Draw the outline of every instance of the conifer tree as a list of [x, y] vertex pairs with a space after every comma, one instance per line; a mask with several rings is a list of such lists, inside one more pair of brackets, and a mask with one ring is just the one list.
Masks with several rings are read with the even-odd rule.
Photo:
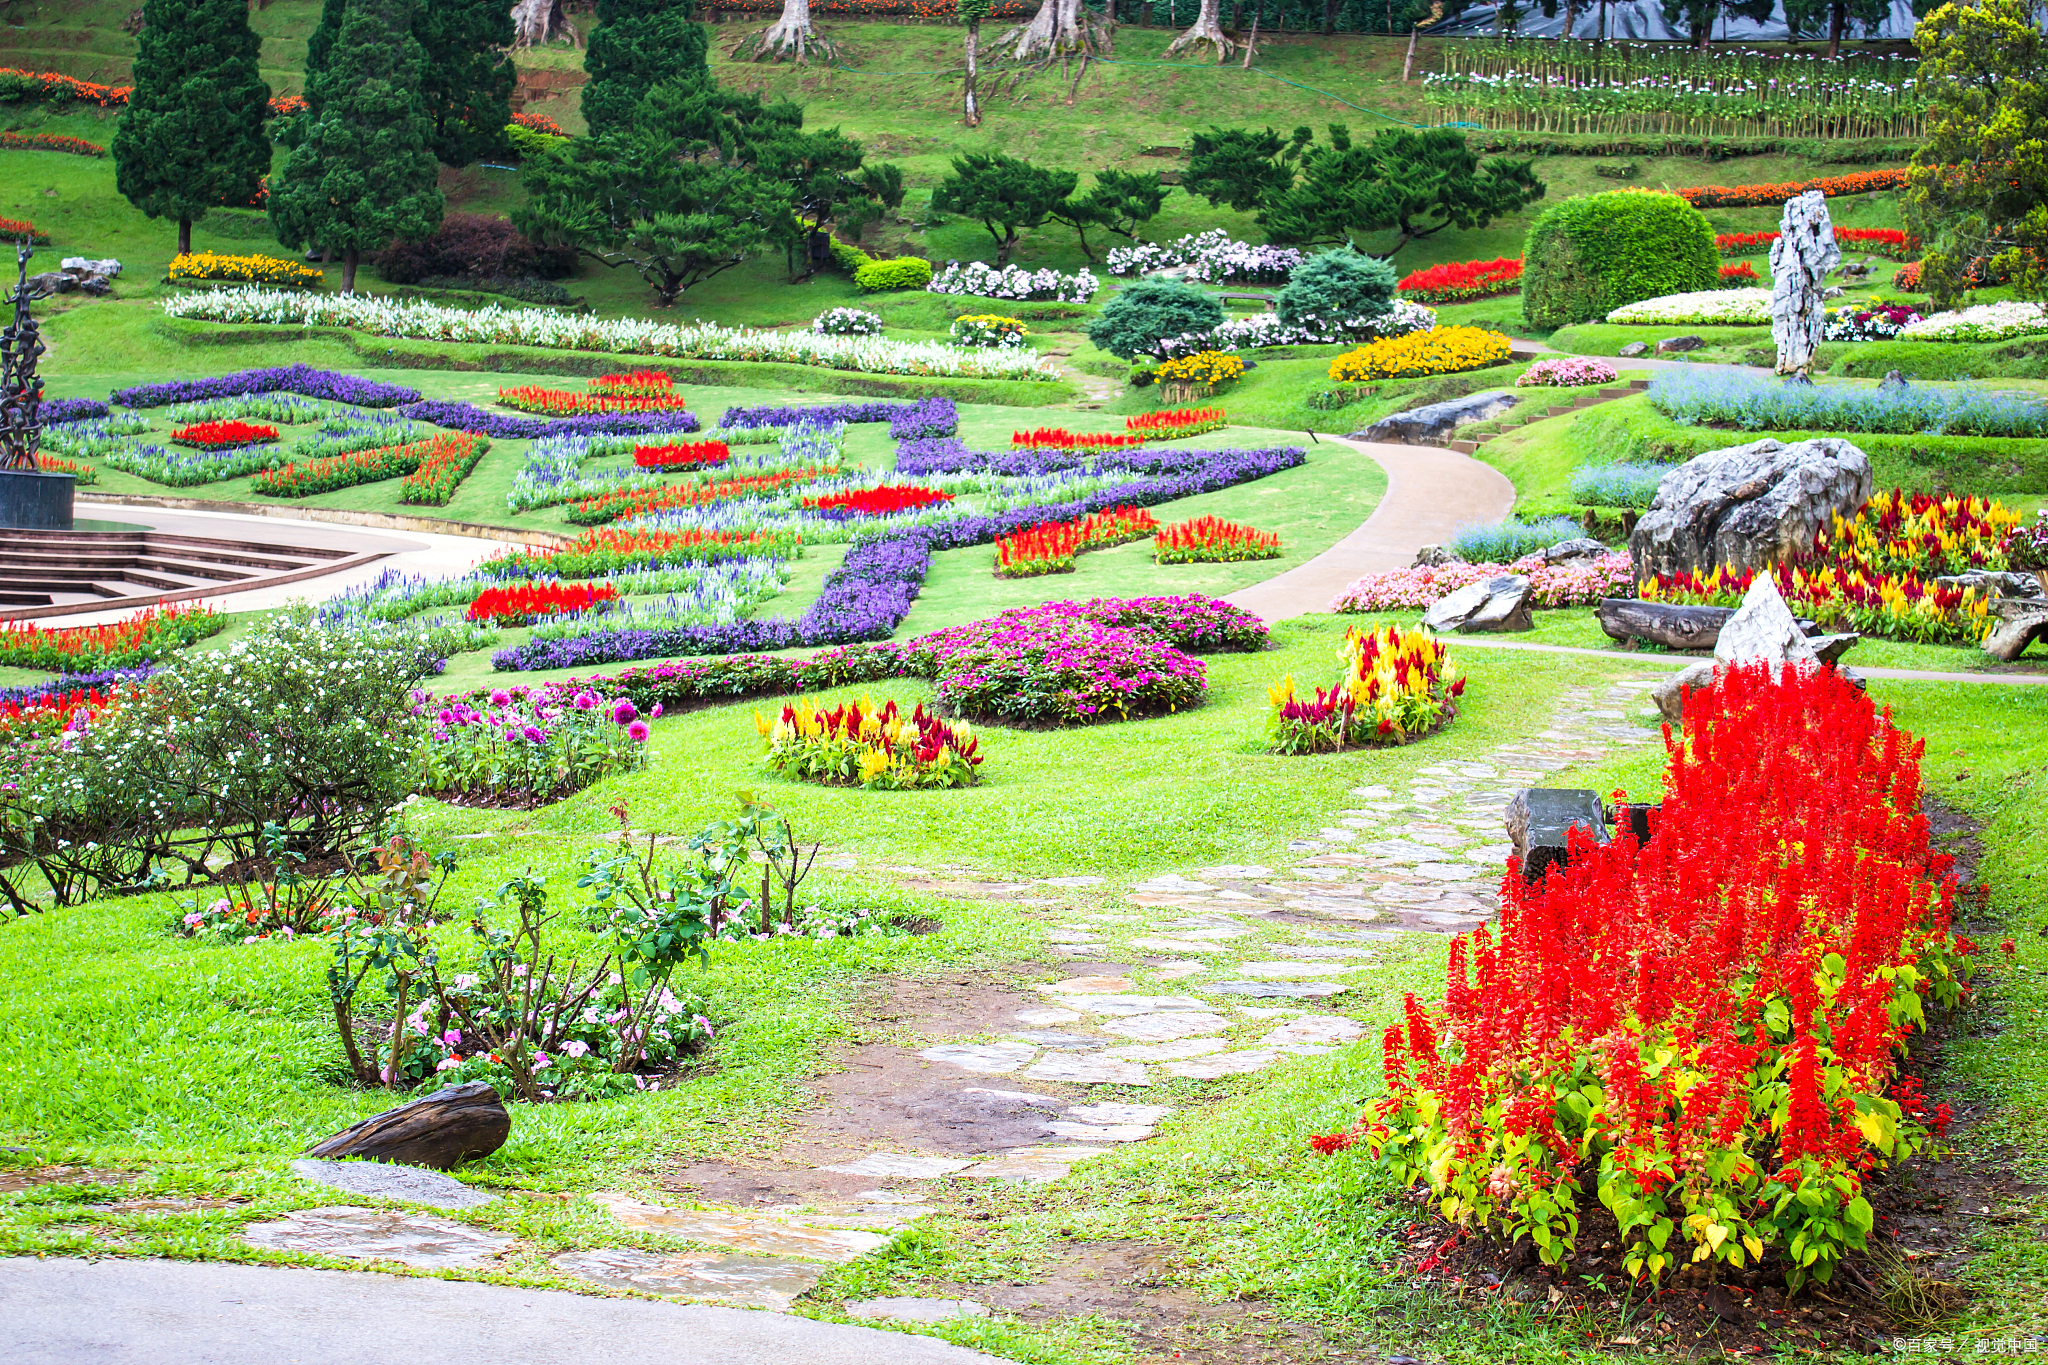
[[517, 80], [508, 51], [516, 37], [512, 15], [504, 0], [434, 0], [421, 6], [412, 31], [421, 43], [426, 62], [422, 99], [434, 129], [434, 150], [441, 163], [462, 167], [505, 148], [504, 128], [511, 118], [510, 97]]
[[445, 203], [437, 185], [438, 165], [432, 149], [433, 125], [421, 103], [424, 55], [413, 33], [416, 0], [345, 0], [344, 12], [323, 69], [308, 80], [309, 109], [300, 140], [271, 186], [270, 213], [280, 241], [291, 246], [317, 245], [343, 253], [343, 291], [351, 293], [361, 253], [381, 249], [395, 237], [422, 240], [439, 228]]
[[680, 80], [709, 82], [706, 29], [691, 20], [691, 6], [672, 0], [597, 0], [596, 10], [599, 26], [589, 39], [584, 65], [589, 78], [582, 92], [582, 111], [592, 136], [626, 132], [636, 121], [640, 104], [656, 86]]
[[270, 167], [271, 151], [264, 129], [270, 91], [258, 73], [259, 40], [248, 24], [246, 0], [146, 0], [129, 102], [112, 143], [119, 191], [150, 218], [167, 217], [177, 220], [179, 253], [191, 251], [191, 222], [215, 206], [249, 203]]

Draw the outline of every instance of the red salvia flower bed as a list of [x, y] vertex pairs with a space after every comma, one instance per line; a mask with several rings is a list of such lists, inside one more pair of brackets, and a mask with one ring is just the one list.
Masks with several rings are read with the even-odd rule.
[[615, 412], [681, 411], [687, 409], [686, 397], [667, 392], [576, 392], [529, 385], [498, 389], [498, 404], [521, 411], [556, 417]]
[[276, 427], [237, 420], [224, 420], [197, 423], [173, 431], [170, 438], [174, 443], [204, 449], [215, 449], [273, 442], [280, 438]]
[[[1836, 226], [1833, 230], [1837, 242], [1873, 251], [1899, 259], [1920, 249], [1920, 239], [1897, 229], [1855, 229]], [[1776, 231], [1718, 234], [1715, 239], [1717, 250], [1724, 256], [1753, 254], [1772, 245], [1781, 234]]]
[[689, 442], [636, 446], [634, 456], [635, 465], [642, 468], [675, 468], [710, 467], [726, 463], [730, 458], [730, 450], [725, 442], [718, 440], [707, 440], [700, 442]]
[[1625, 1269], [1650, 1281], [1698, 1258], [1741, 1266], [1773, 1257], [1792, 1287], [1829, 1279], [1843, 1254], [1863, 1247], [1874, 1217], [1861, 1189], [1869, 1172], [1907, 1157], [1928, 1141], [1932, 1115], [1897, 1100], [1899, 1050], [1930, 1009], [1962, 1000], [1974, 945], [1952, 932], [1952, 859], [1931, 849], [1918, 761], [1923, 748], [1836, 672], [1740, 667], [1686, 700], [1683, 735], [1667, 733], [1667, 799], [1640, 849], [1625, 832], [1603, 847], [1575, 829], [1569, 858], [1533, 886], [1505, 877], [1498, 935], [1483, 929], [1454, 941], [1444, 1001], [1426, 1006], [1412, 997], [1383, 1042], [1387, 1095], [1351, 1134], [1331, 1135], [1328, 1148], [1361, 1140], [1404, 1181], [1427, 1181], [1451, 1222], [1529, 1239], [1549, 1263], [1571, 1254], [1582, 1200], [1595, 1193], [1620, 1223]]
[[587, 388], [593, 394], [628, 397], [662, 397], [672, 395], [674, 390], [673, 377], [666, 372], [641, 370], [628, 373], [601, 376], [588, 381]]
[[1154, 439], [1170, 439], [1201, 434], [1225, 426], [1225, 410], [1220, 407], [1164, 409], [1127, 418], [1126, 429]]
[[1012, 446], [1036, 449], [1047, 448], [1067, 450], [1109, 448], [1142, 445], [1147, 438], [1142, 435], [1111, 433], [1076, 433], [1062, 428], [1043, 427], [1027, 431], [1014, 431], [1011, 440]]
[[1411, 301], [1423, 304], [1444, 304], [1519, 292], [1523, 266], [1522, 258], [1504, 258], [1488, 261], [1448, 263], [1416, 271], [1401, 280], [1397, 289]]
[[1076, 554], [1141, 539], [1157, 530], [1158, 522], [1149, 510], [1125, 505], [1065, 522], [1046, 523], [997, 539], [995, 573], [1000, 577], [1025, 577], [1072, 570]]
[[586, 612], [600, 603], [616, 600], [619, 594], [616, 586], [610, 582], [566, 584], [559, 582], [545, 582], [486, 588], [473, 599], [467, 610], [468, 620], [517, 625], [538, 617]]
[[1277, 557], [1282, 553], [1279, 535], [1212, 517], [1203, 517], [1165, 527], [1155, 534], [1155, 559], [1162, 564], [1201, 562], [1232, 562]]
[[795, 469], [762, 474], [747, 474], [708, 483], [683, 483], [657, 488], [622, 489], [571, 504], [565, 511], [566, 520], [579, 525], [595, 525], [653, 511], [704, 505], [737, 498], [766, 495], [792, 483], [808, 482], [826, 471], [815, 469]]
[[512, 123], [532, 131], [557, 136], [567, 136], [559, 123], [547, 115], [523, 111], [512, 113]]
[[1725, 282], [1756, 282], [1759, 277], [1753, 266], [1747, 260], [1724, 265], [1719, 268], [1719, 278]]
[[916, 485], [885, 485], [873, 489], [853, 490], [805, 500], [805, 506], [820, 511], [844, 511], [850, 515], [877, 516], [916, 510], [952, 501], [953, 494]]
[[47, 232], [37, 227], [30, 221], [0, 218], [0, 239], [19, 241], [24, 238], [35, 244], [47, 243], [49, 239]]

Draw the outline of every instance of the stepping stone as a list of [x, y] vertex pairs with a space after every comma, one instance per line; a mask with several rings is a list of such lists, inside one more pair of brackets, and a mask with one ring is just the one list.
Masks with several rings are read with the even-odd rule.
[[1130, 1015], [1102, 1025], [1103, 1032], [1146, 1042], [1163, 1042], [1218, 1032], [1229, 1027], [1229, 1021], [1223, 1016], [1202, 1010], [1174, 1010]]
[[1370, 800], [1390, 800], [1393, 795], [1391, 789], [1383, 785], [1370, 785], [1351, 788], [1352, 794]]
[[1237, 1013], [1248, 1018], [1259, 1019], [1287, 1018], [1300, 1015], [1303, 1010], [1293, 1007], [1261, 1007], [1240, 1005], [1234, 1007]]
[[1127, 1125], [1099, 1126], [1076, 1122], [1058, 1121], [1047, 1125], [1047, 1132], [1056, 1137], [1079, 1141], [1102, 1142], [1133, 1142], [1146, 1140], [1154, 1136], [1154, 1131], [1150, 1126]]
[[1015, 1017], [1022, 1023], [1033, 1028], [1049, 1027], [1055, 1025], [1080, 1021], [1084, 1017], [1079, 1012], [1062, 1009], [1020, 1011]]
[[1050, 943], [1077, 946], [1098, 946], [1105, 942], [1102, 938], [1092, 933], [1072, 931], [1056, 931], [1046, 935]]
[[1317, 830], [1317, 837], [1324, 841], [1340, 843], [1346, 843], [1356, 840], [1358, 836], [1358, 831], [1349, 828], [1325, 826]]
[[1034, 1031], [1007, 1035], [1006, 1038], [1030, 1043], [1043, 1048], [1078, 1049], [1093, 1049], [1105, 1046], [1105, 1042], [1102, 1038], [1051, 1031]]
[[1208, 883], [1193, 880], [1174, 874], [1147, 879], [1135, 885], [1133, 890], [1141, 893], [1164, 894], [1190, 894], [1214, 891], [1218, 888]]
[[1280, 957], [1315, 959], [1376, 959], [1377, 954], [1365, 949], [1349, 947], [1324, 945], [1270, 945], [1264, 945], [1264, 950]]
[[1473, 874], [1473, 868], [1468, 864], [1455, 864], [1436, 862], [1426, 862], [1416, 865], [1413, 869], [1415, 875], [1438, 881], [1453, 881], [1469, 879]]
[[1010, 1150], [995, 1158], [974, 1164], [958, 1174], [962, 1179], [995, 1179], [1033, 1183], [1047, 1183], [1064, 1178], [1076, 1163], [1111, 1149], [1103, 1147], [1024, 1147]]
[[979, 1087], [970, 1087], [963, 1090], [962, 1094], [986, 1096], [996, 1099], [1058, 1109], [1064, 1105], [1065, 1101], [1057, 1097], [1028, 1092], [1002, 1090]]
[[1253, 978], [1289, 978], [1331, 976], [1363, 969], [1358, 965], [1336, 962], [1248, 962], [1235, 969], [1243, 976]]
[[1347, 868], [1314, 865], [1330, 860], [1318, 859], [1314, 863], [1306, 864], [1295, 870], [1293, 875], [1300, 881], [1321, 883], [1340, 882], [1345, 881], [1349, 874]]
[[275, 1221], [247, 1225], [239, 1235], [252, 1245], [282, 1250], [368, 1260], [389, 1260], [427, 1269], [488, 1267], [515, 1245], [514, 1237], [431, 1215], [345, 1206], [335, 1206], [294, 1211]]
[[1174, 1076], [1193, 1079], [1215, 1079], [1227, 1076], [1245, 1074], [1264, 1069], [1277, 1061], [1280, 1054], [1267, 1050], [1228, 1053], [1207, 1059], [1167, 1064], [1164, 1069]]
[[1145, 1067], [1138, 1063], [1097, 1056], [1056, 1054], [1045, 1057], [1024, 1074], [1032, 1079], [1090, 1084], [1112, 1084], [1142, 1086], [1150, 1084], [1150, 1077]]
[[823, 1276], [823, 1266], [777, 1259], [702, 1255], [663, 1255], [620, 1247], [558, 1254], [550, 1262], [563, 1272], [607, 1287], [711, 1301], [732, 1306], [787, 1311], [795, 1298], [808, 1291]]
[[1148, 936], [1130, 939], [1130, 946], [1160, 952], [1220, 952], [1220, 944], [1174, 938]]
[[1249, 864], [1227, 864], [1197, 870], [1197, 876], [1221, 880], [1251, 880], [1270, 875], [1271, 870], [1261, 865]]
[[[1378, 841], [1365, 847], [1365, 851], [1375, 857], [1411, 862], [1431, 861], [1441, 857], [1442, 851], [1435, 840], [1427, 842], [1411, 839]], [[1449, 843], [1463, 843], [1461, 838], [1449, 838]]]
[[1070, 1003], [1075, 1007], [1092, 1013], [1127, 1016], [1163, 1011], [1182, 1010], [1205, 1011], [1213, 1008], [1208, 1003], [1191, 996], [1157, 996], [1132, 994], [1077, 998]]
[[1146, 1062], [1184, 1059], [1189, 1057], [1205, 1055], [1223, 1050], [1228, 1046], [1221, 1038], [1205, 1037], [1148, 1045], [1117, 1047], [1104, 1052], [1103, 1056], [1116, 1059]]
[[987, 1306], [973, 1300], [890, 1296], [846, 1302], [843, 1306], [848, 1315], [860, 1320], [920, 1323], [942, 1322], [965, 1318], [987, 1317], [990, 1311]]
[[622, 1225], [632, 1229], [655, 1231], [744, 1252], [768, 1256], [796, 1256], [833, 1261], [849, 1261], [887, 1244], [890, 1238], [872, 1232], [850, 1229], [808, 1226], [800, 1222], [726, 1210], [678, 1209], [644, 1203], [622, 1194], [600, 1193], [590, 1196], [593, 1202], [609, 1210]]
[[1249, 928], [1235, 923], [1215, 924], [1184, 921], [1167, 927], [1182, 930], [1175, 936], [1189, 940], [1204, 942], [1224, 941], [1244, 936], [1252, 932]]
[[1036, 884], [1059, 887], [1090, 887], [1104, 884], [1105, 879], [1099, 876], [1088, 876], [1084, 875], [1038, 879]]
[[1201, 963], [1189, 961], [1156, 968], [1152, 974], [1156, 980], [1163, 981], [1179, 980], [1194, 975], [1207, 973], [1208, 968]]
[[1130, 990], [1131, 983], [1127, 977], [1082, 976], [1065, 979], [1057, 983], [1042, 983], [1034, 985], [1030, 988], [1044, 993], [1061, 995], [1080, 994], [1118, 994]]
[[1227, 981], [1213, 984], [1208, 989], [1213, 993], [1247, 996], [1254, 998], [1318, 998], [1344, 993], [1349, 987], [1333, 982]]
[[1258, 898], [1244, 892], [1233, 890], [1226, 890], [1216, 893], [1215, 900], [1249, 902], [1255, 904], [1261, 904]]
[[876, 1152], [851, 1161], [820, 1167], [821, 1171], [889, 1178], [914, 1179], [930, 1179], [952, 1174], [972, 1165], [972, 1161], [965, 1161], [919, 1153]]
[[1085, 917], [1092, 922], [1110, 924], [1143, 923], [1148, 922], [1148, 916], [1114, 913], [1104, 913]]
[[1038, 1049], [1029, 1044], [1014, 1042], [998, 1042], [990, 1044], [949, 1044], [920, 1050], [917, 1055], [927, 1060], [949, 1064], [982, 1074], [1004, 1074], [1012, 1071], [1036, 1055]]
[[1071, 1116], [1085, 1122], [1110, 1125], [1131, 1124], [1152, 1126], [1176, 1111], [1173, 1106], [1155, 1105], [1138, 1105], [1115, 1102], [1099, 1102], [1072, 1106], [1065, 1111]]
[[495, 1202], [496, 1196], [469, 1186], [440, 1172], [413, 1166], [373, 1161], [341, 1161], [302, 1159], [291, 1162], [291, 1171], [305, 1180], [360, 1196], [389, 1199], [450, 1209], [479, 1207]]
[[1345, 1016], [1305, 1015], [1277, 1028], [1260, 1040], [1258, 1045], [1263, 1048], [1276, 1048], [1300, 1045], [1319, 1045], [1347, 1043], [1362, 1037], [1365, 1031], [1362, 1024]]
[[1501, 843], [1487, 845], [1465, 851], [1461, 856], [1470, 861], [1481, 863], [1495, 864], [1504, 862], [1512, 853], [1512, 844]]

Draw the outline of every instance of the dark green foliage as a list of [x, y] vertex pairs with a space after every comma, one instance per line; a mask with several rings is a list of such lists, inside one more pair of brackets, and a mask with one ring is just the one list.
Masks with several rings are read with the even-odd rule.
[[189, 224], [215, 206], [248, 204], [270, 167], [271, 151], [264, 129], [270, 90], [258, 74], [259, 41], [248, 25], [244, 0], [148, 0], [133, 70], [134, 86], [112, 144], [119, 191], [149, 218], [170, 217], [180, 223], [179, 250], [190, 251]]
[[1199, 194], [1216, 206], [1228, 206], [1240, 212], [1254, 212], [1293, 186], [1296, 165], [1303, 151], [1313, 140], [1312, 130], [1303, 125], [1285, 141], [1270, 127], [1256, 133], [1246, 129], [1216, 129], [1193, 135], [1189, 163], [1182, 182], [1189, 195]]
[[575, 272], [577, 253], [566, 247], [542, 247], [520, 235], [506, 219], [481, 214], [449, 213], [433, 236], [419, 241], [394, 241], [377, 255], [373, 265], [381, 279], [397, 284], [414, 284], [436, 277], [471, 279], [563, 278]]
[[1668, 25], [1685, 31], [1694, 46], [1704, 49], [1714, 25], [1723, 15], [1760, 22], [1769, 20], [1774, 7], [1774, 0], [1660, 0], [1660, 12]]
[[516, 73], [507, 51], [516, 37], [509, 6], [502, 0], [429, 0], [421, 6], [412, 31], [422, 46], [426, 63], [420, 97], [434, 128], [434, 151], [439, 160], [450, 166], [465, 166], [485, 156], [503, 156], [508, 151], [504, 131], [511, 118], [510, 97], [516, 83]]
[[281, 242], [289, 246], [317, 245], [343, 252], [345, 289], [352, 289], [356, 263], [363, 252], [381, 249], [395, 237], [418, 240], [433, 234], [442, 222], [443, 198], [437, 186], [438, 164], [431, 149], [433, 128], [419, 100], [425, 56], [413, 34], [414, 0], [349, 0], [325, 67], [308, 84], [309, 113], [299, 143], [271, 185], [270, 212]]
[[1719, 259], [1712, 228], [1703, 214], [1677, 196], [1643, 191], [1615, 191], [1567, 200], [1545, 211], [1530, 229], [1525, 242], [1522, 305], [1523, 316], [1536, 327], [1555, 328], [1600, 318], [1613, 309], [1645, 299], [1719, 287]]
[[1076, 172], [1048, 170], [1000, 153], [970, 153], [952, 160], [953, 172], [933, 191], [932, 208], [937, 213], [953, 213], [981, 221], [997, 244], [997, 266], [1005, 265], [1021, 231], [1042, 226], [1061, 209], [1078, 184]]
[[1400, 276], [1388, 262], [1346, 247], [1314, 256], [1295, 269], [1275, 301], [1279, 317], [1287, 325], [1300, 325], [1312, 319], [1339, 320], [1374, 319], [1389, 311]]
[[1126, 239], [1134, 239], [1136, 229], [1158, 215], [1167, 192], [1158, 172], [1142, 173], [1110, 169], [1097, 172], [1095, 182], [1086, 194], [1072, 196], [1050, 214], [1051, 219], [1073, 226], [1084, 254], [1095, 259], [1084, 234], [1094, 225]]
[[692, 21], [692, 6], [673, 0], [597, 0], [596, 13], [599, 25], [588, 41], [584, 65], [590, 79], [582, 90], [581, 107], [592, 136], [625, 129], [637, 119], [638, 106], [657, 87], [673, 82], [709, 84], [707, 33], [703, 26]]
[[329, 53], [339, 32], [347, 0], [323, 0], [320, 18], [308, 39], [306, 65], [307, 82], [326, 68]]
[[1090, 342], [1104, 352], [1127, 359], [1156, 354], [1160, 342], [1166, 338], [1213, 329], [1226, 319], [1218, 299], [1190, 285], [1170, 280], [1141, 280], [1116, 293], [1086, 330]]
[[1300, 156], [1300, 178], [1292, 187], [1268, 198], [1258, 219], [1274, 242], [1348, 242], [1366, 234], [1395, 234], [1385, 254], [1391, 256], [1406, 244], [1445, 230], [1481, 228], [1544, 197], [1546, 187], [1533, 173], [1533, 162], [1494, 158], [1482, 163], [1460, 130], [1445, 128], [1384, 130], [1367, 143], [1353, 143], [1343, 125], [1331, 124], [1328, 144], [1306, 146]]
[[530, 202], [513, 216], [516, 226], [533, 240], [570, 246], [610, 268], [630, 267], [649, 283], [660, 306], [669, 306], [689, 288], [742, 262], [772, 240], [785, 241], [795, 221], [789, 185], [741, 164], [695, 158], [703, 143], [678, 136], [674, 112], [693, 87], [681, 83], [653, 91], [624, 129], [575, 141], [568, 150], [529, 161], [523, 178]]

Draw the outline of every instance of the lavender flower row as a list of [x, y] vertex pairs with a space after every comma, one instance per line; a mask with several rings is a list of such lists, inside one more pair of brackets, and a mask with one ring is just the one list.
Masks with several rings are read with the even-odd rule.
[[492, 412], [468, 403], [444, 400], [410, 401], [398, 410], [400, 416], [451, 429], [480, 433], [495, 439], [532, 439], [581, 434], [649, 435], [696, 432], [700, 427], [696, 415], [683, 410], [643, 413], [599, 413], [553, 419], [525, 418]]
[[892, 438], [950, 435], [957, 427], [957, 410], [951, 399], [940, 397], [905, 403], [878, 400], [792, 407], [761, 406], [728, 408], [717, 425], [726, 430], [838, 423], [855, 424], [888, 421]]
[[386, 408], [419, 400], [421, 396], [416, 389], [372, 381], [341, 373], [315, 369], [302, 363], [288, 366], [249, 370], [207, 379], [144, 385], [118, 391], [111, 395], [111, 402], [128, 408], [149, 408], [170, 404], [275, 392], [292, 392], [307, 397], [365, 407]]
[[97, 418], [104, 418], [110, 416], [110, 409], [107, 404], [96, 400], [79, 398], [45, 399], [39, 406], [39, 420], [46, 425]]
[[1032, 477], [1074, 472], [1096, 475], [1110, 472], [1177, 473], [1194, 471], [1215, 462], [1225, 452], [1152, 447], [1125, 447], [1096, 450], [1020, 449], [1001, 451], [974, 451], [956, 438], [926, 439], [899, 442], [894, 469], [900, 475], [919, 477], [974, 472], [1013, 477]]
[[0, 706], [32, 706], [50, 697], [60, 697], [77, 690], [96, 690], [107, 692], [120, 685], [141, 681], [157, 670], [157, 664], [144, 662], [125, 668], [82, 674], [67, 674], [34, 683], [0, 689]]

